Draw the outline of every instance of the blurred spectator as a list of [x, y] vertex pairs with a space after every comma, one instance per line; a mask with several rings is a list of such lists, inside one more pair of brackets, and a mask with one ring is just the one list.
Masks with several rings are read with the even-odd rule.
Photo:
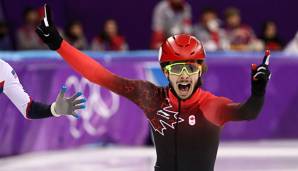
[[128, 48], [128, 46], [126, 42], [124, 37], [118, 32], [118, 26], [116, 21], [112, 19], [110, 19], [105, 22], [103, 31], [96, 37], [93, 40], [91, 49], [93, 50], [97, 50], [102, 51], [107, 50], [120, 51], [127, 50]]
[[229, 39], [230, 45], [230, 49], [233, 50], [239, 51], [256, 50], [261, 50], [263, 49], [263, 45], [261, 41], [257, 39], [254, 32], [250, 26], [243, 24], [242, 25], [240, 13], [238, 9], [233, 7], [232, 7], [225, 9], [225, 21], [226, 27], [225, 27], [228, 39]]
[[284, 50], [284, 52], [288, 53], [286, 54], [291, 54], [298, 55], [298, 31], [295, 36], [286, 46]]
[[85, 37], [82, 25], [79, 21], [73, 21], [68, 24], [65, 29], [65, 39], [71, 44], [75, 47], [81, 50], [86, 50], [88, 47], [88, 45], [86, 37]]
[[0, 50], [12, 50], [12, 44], [9, 34], [8, 27], [5, 22], [1, 21], [0, 22]]
[[193, 28], [193, 32], [196, 37], [200, 40], [201, 40], [206, 50], [209, 51], [223, 50], [228, 48], [229, 44], [226, 37], [225, 32], [221, 27], [220, 29], [220, 21], [217, 15], [216, 11], [210, 8], [205, 8], [207, 9], [204, 9], [200, 18], [200, 23], [197, 23]]
[[30, 8], [26, 8], [23, 14], [25, 23], [22, 27], [17, 30], [17, 45], [18, 49], [22, 50], [35, 49], [47, 49], [47, 47], [42, 42], [38, 36], [35, 32], [35, 29], [38, 24], [39, 24], [40, 20], [41, 17], [36, 9]]
[[155, 49], [160, 47], [161, 43], [168, 37], [176, 34], [185, 33], [191, 33], [191, 6], [184, 0], [163, 0], [157, 4], [154, 9], [153, 16], [152, 30], [153, 30], [152, 38], [151, 43], [151, 48]]
[[278, 32], [277, 27], [274, 21], [268, 21], [263, 24], [262, 36], [261, 34], [260, 38], [264, 43], [265, 49], [276, 50], [281, 50], [283, 46], [282, 42], [278, 35]]

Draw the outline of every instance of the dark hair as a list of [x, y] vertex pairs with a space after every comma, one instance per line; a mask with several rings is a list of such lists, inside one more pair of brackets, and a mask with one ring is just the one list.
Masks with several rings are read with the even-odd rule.
[[4, 21], [0, 21], [0, 28], [8, 28], [8, 26], [6, 22]]
[[231, 17], [232, 16], [239, 15], [240, 17], [240, 12], [238, 8], [234, 7], [227, 7], [229, 8], [225, 9], [224, 14], [225, 18]]
[[217, 14], [216, 10], [210, 7], [207, 7], [202, 10], [202, 14], [211, 13], [213, 13], [217, 15]]

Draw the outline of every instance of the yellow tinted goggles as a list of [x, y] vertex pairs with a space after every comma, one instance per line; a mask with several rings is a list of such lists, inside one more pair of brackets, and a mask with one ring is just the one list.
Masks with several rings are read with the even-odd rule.
[[168, 65], [164, 68], [169, 71], [170, 74], [178, 75], [178, 76], [182, 74], [183, 70], [184, 71], [189, 75], [191, 75], [199, 73], [199, 76], [201, 76], [202, 70], [202, 66], [200, 64], [196, 63], [175, 63]]

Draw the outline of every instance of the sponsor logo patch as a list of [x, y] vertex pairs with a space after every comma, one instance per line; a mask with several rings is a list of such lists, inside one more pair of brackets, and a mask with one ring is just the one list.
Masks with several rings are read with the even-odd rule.
[[195, 115], [190, 115], [189, 118], [189, 125], [194, 126], [196, 124], [196, 120]]

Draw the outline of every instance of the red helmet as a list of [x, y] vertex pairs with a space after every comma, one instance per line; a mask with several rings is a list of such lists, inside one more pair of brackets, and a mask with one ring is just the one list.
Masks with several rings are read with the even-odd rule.
[[204, 60], [205, 58], [205, 51], [203, 46], [201, 42], [193, 36], [186, 34], [179, 34], [181, 35], [176, 35], [168, 38], [161, 46], [159, 53], [159, 63], [176, 61], [195, 60]]

